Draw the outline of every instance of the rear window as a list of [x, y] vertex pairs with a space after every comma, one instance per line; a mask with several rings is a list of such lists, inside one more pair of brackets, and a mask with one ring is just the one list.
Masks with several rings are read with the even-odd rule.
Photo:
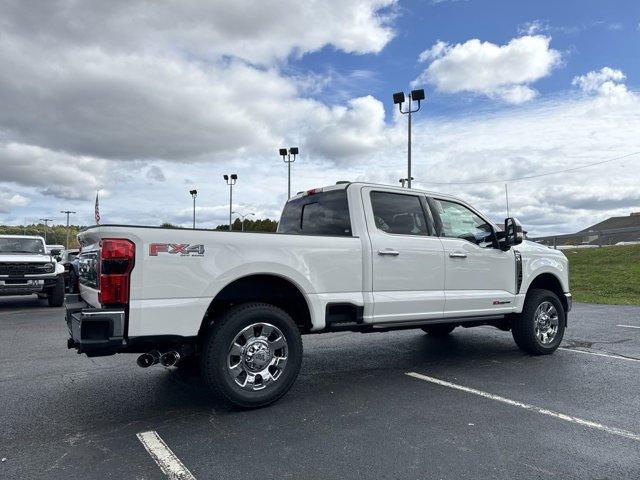
[[306, 196], [289, 201], [285, 206], [278, 228], [278, 233], [319, 235], [352, 236], [346, 189], [339, 189]]

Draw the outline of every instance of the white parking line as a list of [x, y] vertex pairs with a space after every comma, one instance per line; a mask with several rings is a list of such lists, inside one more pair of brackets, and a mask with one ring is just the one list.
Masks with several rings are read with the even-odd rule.
[[473, 394], [496, 401], [535, 412], [555, 418], [609, 433], [615, 435], [631, 439], [636, 441], [640, 441], [640, 435], [624, 430], [613, 427], [606, 426], [599, 423], [564, 414], [541, 408], [536, 406], [513, 400], [472, 388], [445, 381], [432, 377], [413, 372], [406, 372], [406, 375], [425, 381]]
[[195, 480], [193, 474], [189, 471], [175, 454], [171, 450], [158, 434], [156, 431], [149, 431], [145, 432], [137, 433], [137, 437], [162, 471], [170, 480]]
[[557, 348], [560, 350], [591, 355], [605, 357], [634, 362], [640, 362], [640, 359], [632, 358], [619, 355], [615, 355], [602, 353], [592, 352], [581, 350], [562, 347]]
[[636, 329], [640, 329], [640, 326], [627, 325], [623, 325], [619, 324], [621, 325], [616, 325], [617, 327], [628, 328]]

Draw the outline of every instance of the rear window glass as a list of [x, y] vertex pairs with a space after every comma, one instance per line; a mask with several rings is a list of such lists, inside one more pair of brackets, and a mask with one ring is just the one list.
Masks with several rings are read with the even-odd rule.
[[352, 236], [346, 189], [340, 189], [306, 196], [289, 201], [285, 206], [278, 228], [278, 233], [297, 234]]

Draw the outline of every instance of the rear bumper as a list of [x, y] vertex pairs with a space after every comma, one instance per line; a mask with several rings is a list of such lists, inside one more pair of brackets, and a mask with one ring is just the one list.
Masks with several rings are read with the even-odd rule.
[[125, 311], [121, 309], [98, 309], [92, 307], [82, 300], [78, 294], [69, 294], [65, 296], [66, 321], [70, 337], [67, 344], [68, 348], [74, 348], [80, 353], [84, 353], [88, 356], [97, 356], [112, 355], [121, 349], [124, 345]]

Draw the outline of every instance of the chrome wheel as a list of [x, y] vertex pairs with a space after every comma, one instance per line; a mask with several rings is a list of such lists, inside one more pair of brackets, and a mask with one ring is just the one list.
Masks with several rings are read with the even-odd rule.
[[241, 330], [236, 336], [230, 345], [227, 357], [227, 371], [236, 384], [245, 390], [252, 391], [262, 390], [271, 386], [279, 379], [283, 372], [287, 362], [288, 352], [287, 340], [279, 329], [273, 325], [266, 323], [254, 323]]
[[541, 344], [547, 345], [553, 342], [558, 332], [559, 326], [559, 318], [558, 313], [554, 305], [548, 301], [543, 301], [537, 308], [534, 317], [534, 329], [536, 337]]

